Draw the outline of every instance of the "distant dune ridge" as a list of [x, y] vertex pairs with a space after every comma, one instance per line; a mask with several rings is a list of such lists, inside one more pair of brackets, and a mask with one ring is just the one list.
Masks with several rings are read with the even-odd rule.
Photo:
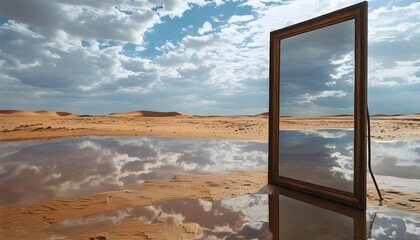
[[13, 110], [0, 110], [0, 114], [7, 114], [19, 116], [46, 116], [50, 117], [67, 116], [77, 116], [79, 115], [75, 114], [68, 112], [56, 112], [43, 110], [35, 111], [31, 111]]
[[135, 117], [141, 117], [139, 116], [148, 117], [166, 117], [185, 116], [190, 116], [190, 115], [178, 112], [161, 112], [155, 111], [139, 110], [141, 111], [126, 112], [116, 113], [112, 113], [108, 115], [116, 116]]
[[[19, 116], [47, 116], [51, 117], [64, 116], [96, 116], [94, 115], [82, 115], [76, 114], [69, 112], [56, 112], [44, 110], [34, 111], [12, 110], [0, 110], [0, 114], [7, 114]], [[189, 115], [184, 113], [176, 112], [167, 112], [151, 111], [142, 110], [138, 111], [129, 112], [111, 113], [107, 115], [113, 116], [136, 117], [141, 117], [139, 116], [148, 117], [166, 117], [187, 116], [191, 116]]]
[[[91, 114], [77, 114], [69, 112], [58, 112], [43, 110], [35, 111], [13, 110], [0, 110], [0, 114], [7, 114], [19, 116], [47, 116], [51, 117], [70, 116], [88, 117], [101, 116], [128, 117], [173, 117], [190, 116], [190, 117], [194, 116], [217, 117], [229, 117], [226, 115], [192, 115], [176, 111], [166, 112], [157, 111], [143, 110], [127, 112], [118, 112], [107, 114], [97, 114], [99, 115]], [[243, 116], [252, 117], [250, 116], [259, 117], [268, 117], [270, 113], [266, 112], [261, 113], [253, 115], [228, 115], [231, 116]]]

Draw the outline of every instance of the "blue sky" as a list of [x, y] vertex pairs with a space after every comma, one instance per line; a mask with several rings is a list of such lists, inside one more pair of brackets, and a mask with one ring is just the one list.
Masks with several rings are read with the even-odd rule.
[[[268, 62], [269, 32], [359, 2], [351, 0], [218, 0], [214, 1], [200, 0], [131, 0], [111, 0], [97, 1], [91, 0], [53, 1], [15, 0], [0, 2], [0, 109], [9, 109], [66, 111], [84, 114], [97, 114], [137, 110], [178, 111], [193, 114], [255, 114], [268, 111]], [[420, 50], [420, 3], [416, 1], [376, 0], [369, 2], [369, 100], [371, 113], [409, 113], [420, 112]], [[340, 95], [332, 94], [322, 99], [333, 102]]]

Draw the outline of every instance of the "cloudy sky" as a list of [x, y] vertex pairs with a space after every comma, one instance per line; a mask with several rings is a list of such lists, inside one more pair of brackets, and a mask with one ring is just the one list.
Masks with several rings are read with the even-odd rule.
[[[105, 113], [140, 110], [177, 111], [193, 114], [253, 114], [268, 111], [268, 58], [269, 32], [359, 2], [354, 0], [217, 0], [213, 1], [201, 0], [102, 0], [45, 1], [39, 0], [0, 1], [0, 109], [8, 109], [68, 111], [78, 113]], [[418, 47], [420, 43], [420, 2], [405, 0], [369, 0], [369, 100], [372, 113], [403, 113], [420, 112], [420, 60]], [[341, 95], [337, 92], [317, 99], [332, 101]]]

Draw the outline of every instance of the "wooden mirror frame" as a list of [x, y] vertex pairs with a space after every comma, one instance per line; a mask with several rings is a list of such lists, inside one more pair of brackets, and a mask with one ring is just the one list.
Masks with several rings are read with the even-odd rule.
[[[270, 71], [269, 128], [269, 149], [268, 180], [269, 184], [290, 188], [295, 190], [325, 198], [362, 209], [366, 209], [366, 173], [367, 141], [366, 137], [367, 129], [367, 2], [363, 2], [358, 4], [338, 10], [316, 18], [274, 31], [270, 33]], [[354, 148], [353, 160], [354, 164], [353, 187], [353, 193], [348, 192], [290, 178], [279, 176], [279, 138], [280, 88], [280, 40], [347, 21], [348, 20], [354, 20], [355, 24], [354, 69]]]

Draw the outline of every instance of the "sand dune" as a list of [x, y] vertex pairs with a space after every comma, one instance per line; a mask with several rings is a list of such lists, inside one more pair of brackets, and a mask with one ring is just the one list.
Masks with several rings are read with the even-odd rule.
[[[100, 115], [82, 115], [76, 114], [69, 112], [57, 112], [44, 110], [34, 111], [12, 110], [0, 110], [0, 114], [4, 114], [20, 116], [46, 116], [50, 117], [71, 116], [78, 116], [85, 117], [102, 116]], [[113, 113], [107, 115], [118, 117], [166, 117], [187, 116], [191, 116], [185, 113], [175, 112], [167, 112], [151, 111], [141, 110], [140, 111]]]
[[169, 117], [184, 116], [188, 116], [190, 115], [178, 112], [166, 112], [150, 111], [143, 110], [139, 111], [127, 112], [118, 113], [114, 113], [108, 114], [112, 116], [131, 117]]
[[43, 110], [35, 111], [31, 111], [13, 110], [0, 110], [0, 114], [5, 114], [19, 116], [44, 116], [51, 117], [70, 116], [77, 116], [77, 114], [75, 114], [68, 112], [56, 112]]
[[39, 110], [41, 111], [37, 111], [33, 112], [43, 116], [55, 117], [64, 116], [76, 116], [78, 115], [68, 112], [55, 112], [43, 110]]
[[19, 116], [37, 116], [40, 115], [34, 112], [27, 111], [15, 110], [0, 110], [0, 114], [5, 114]]
[[253, 115], [255, 116], [268, 117], [269, 117], [269, 112], [264, 112], [264, 113]]

